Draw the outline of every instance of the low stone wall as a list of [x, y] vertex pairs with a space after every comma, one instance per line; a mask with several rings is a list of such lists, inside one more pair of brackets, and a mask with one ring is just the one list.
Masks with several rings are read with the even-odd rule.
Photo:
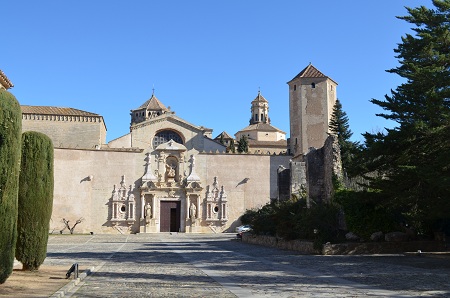
[[324, 244], [322, 254], [327, 255], [346, 255], [369, 254], [402, 254], [408, 252], [416, 252], [420, 250], [422, 252], [429, 252], [448, 251], [445, 242], [429, 241], [409, 241], [407, 242], [378, 242], [356, 243]]
[[313, 242], [307, 241], [295, 240], [287, 241], [276, 237], [270, 236], [259, 236], [253, 235], [249, 233], [242, 233], [242, 241], [248, 243], [264, 246], [275, 247], [281, 249], [292, 250], [298, 252], [302, 254], [317, 254], [317, 251], [313, 247]]
[[[445, 252], [449, 250], [445, 242], [431, 241], [410, 241], [408, 242], [378, 242], [356, 243], [324, 244], [321, 254], [326, 255], [347, 255], [370, 254], [402, 254], [408, 252], [416, 252], [420, 250], [422, 253], [431, 252]], [[288, 241], [272, 236], [261, 236], [253, 235], [250, 233], [242, 233], [242, 241], [247, 243], [295, 251], [304, 254], [320, 254], [313, 247], [313, 242], [309, 241], [295, 240]]]

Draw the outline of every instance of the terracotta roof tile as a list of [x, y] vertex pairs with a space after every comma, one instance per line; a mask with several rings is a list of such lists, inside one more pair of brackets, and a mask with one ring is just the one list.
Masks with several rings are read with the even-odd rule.
[[147, 110], [161, 110], [168, 111], [168, 107], [167, 109], [164, 104], [162, 104], [152, 93], [152, 97], [143, 104], [137, 109], [136, 110], [146, 109]]
[[93, 113], [80, 110], [72, 108], [59, 107], [45, 106], [33, 106], [21, 105], [21, 109], [23, 114], [32, 114], [49, 115], [53, 115], [76, 116], [101, 116], [98, 114]]
[[298, 78], [327, 78], [331, 80], [336, 83], [336, 82], [321, 72], [315, 67], [310, 63], [306, 68], [305, 68], [290, 81], [292, 81]]
[[258, 95], [257, 96], [252, 102], [252, 103], [255, 102], [269, 102], [261, 95], [260, 91], [258, 91]]
[[223, 131], [222, 133], [218, 135], [215, 139], [220, 139], [220, 136], [223, 135], [224, 139], [232, 139], [234, 138], [227, 133], [228, 132]]
[[269, 124], [265, 123], [256, 123], [258, 124], [253, 124], [246, 127], [241, 130], [240, 131], [240, 132], [245, 131], [251, 131], [256, 130], [261, 131], [272, 132], [270, 131], [282, 132], [281, 130]]
[[14, 85], [12, 83], [3, 72], [4, 71], [0, 70], [0, 84], [4, 86], [6, 90], [7, 89], [14, 87]]

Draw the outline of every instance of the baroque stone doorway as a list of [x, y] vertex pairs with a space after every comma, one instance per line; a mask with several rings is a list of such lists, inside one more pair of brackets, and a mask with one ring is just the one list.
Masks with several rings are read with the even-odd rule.
[[160, 201], [160, 232], [180, 232], [181, 203], [180, 201]]

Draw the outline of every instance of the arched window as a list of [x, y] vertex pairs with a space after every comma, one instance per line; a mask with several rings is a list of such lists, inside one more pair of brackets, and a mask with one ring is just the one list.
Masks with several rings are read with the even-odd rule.
[[180, 135], [174, 131], [170, 130], [163, 130], [165, 131], [161, 131], [156, 134], [153, 139], [153, 147], [155, 148], [161, 144], [165, 143], [171, 140], [171, 139], [176, 142], [182, 144], [183, 144], [183, 141]]

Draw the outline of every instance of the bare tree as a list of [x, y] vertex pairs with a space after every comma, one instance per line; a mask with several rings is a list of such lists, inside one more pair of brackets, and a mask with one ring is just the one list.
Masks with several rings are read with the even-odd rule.
[[79, 218], [71, 228], [69, 224], [70, 221], [63, 218], [62, 221], [65, 225], [65, 226], [61, 231], [60, 229], [60, 234], [62, 234], [65, 229], [68, 229], [70, 232], [70, 234], [73, 234], [75, 227], [80, 223], [84, 221], [84, 218]]

